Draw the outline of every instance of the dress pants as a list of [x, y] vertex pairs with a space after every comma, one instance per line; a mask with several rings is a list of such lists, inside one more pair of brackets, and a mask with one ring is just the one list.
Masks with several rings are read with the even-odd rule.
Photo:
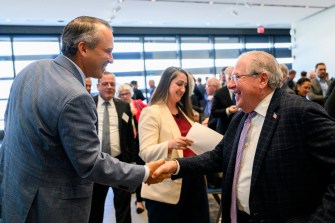
[[186, 223], [190, 222], [195, 223], [210, 223], [209, 211], [209, 207], [207, 193], [207, 189], [205, 183], [204, 176], [196, 174], [189, 174], [183, 178], [180, 199], [176, 205], [172, 204], [145, 199], [148, 216], [149, 223]]
[[[115, 211], [116, 223], [131, 223], [131, 211], [130, 207], [131, 197], [131, 193], [121, 189], [112, 187], [114, 195], [114, 203]], [[105, 201], [108, 191], [110, 187], [103, 185], [95, 183], [93, 189], [92, 202], [90, 215], [89, 222], [92, 223], [103, 223], [104, 211]]]

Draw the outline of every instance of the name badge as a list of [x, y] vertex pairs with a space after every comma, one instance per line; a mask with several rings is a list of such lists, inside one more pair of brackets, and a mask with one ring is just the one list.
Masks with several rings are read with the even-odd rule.
[[122, 114], [122, 118], [127, 124], [129, 120], [129, 116], [125, 113]]

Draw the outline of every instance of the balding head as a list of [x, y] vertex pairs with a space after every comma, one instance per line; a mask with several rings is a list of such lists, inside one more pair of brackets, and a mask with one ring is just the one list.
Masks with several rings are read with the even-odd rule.
[[212, 77], [208, 79], [206, 85], [206, 91], [208, 96], [210, 95], [214, 95], [214, 92], [218, 89], [220, 88], [220, 82], [216, 77]]

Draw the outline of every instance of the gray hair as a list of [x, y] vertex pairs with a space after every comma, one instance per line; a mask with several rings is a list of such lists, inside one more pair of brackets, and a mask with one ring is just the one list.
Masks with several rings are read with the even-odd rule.
[[76, 18], [67, 24], [64, 29], [61, 37], [62, 41], [62, 46], [61, 51], [65, 56], [69, 57], [73, 56], [77, 53], [78, 47], [79, 42], [85, 42], [89, 48], [95, 48], [98, 42], [100, 41], [101, 37], [97, 27], [100, 24], [104, 25], [112, 30], [108, 22], [98, 18], [86, 16], [82, 16]]
[[268, 74], [268, 80], [269, 78], [268, 86], [273, 89], [280, 88], [281, 84], [282, 77], [282, 73], [279, 67], [279, 65], [275, 57], [268, 53], [263, 51], [252, 51], [244, 53], [239, 57], [243, 57], [248, 56], [251, 60], [249, 67], [247, 69], [248, 73], [251, 74], [261, 73], [264, 72]]
[[126, 83], [125, 84], [119, 85], [116, 92], [117, 97], [119, 97], [121, 91], [122, 91], [126, 90], [130, 92], [131, 96], [132, 97], [134, 93], [133, 90], [133, 89], [130, 84]]

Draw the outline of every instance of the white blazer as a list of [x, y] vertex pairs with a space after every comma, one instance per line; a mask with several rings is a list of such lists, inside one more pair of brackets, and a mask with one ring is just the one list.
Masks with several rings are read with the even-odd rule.
[[[183, 157], [183, 150], [173, 150], [168, 153], [168, 140], [177, 138], [181, 136], [180, 130], [167, 106], [164, 104], [159, 105], [152, 105], [143, 109], [140, 117], [139, 124], [140, 157], [147, 163], [161, 159], [169, 160], [177, 158]], [[142, 197], [161, 202], [172, 204], [177, 204], [179, 200], [181, 191], [182, 179], [172, 181], [171, 179], [167, 179], [160, 183], [148, 186], [147, 184], [142, 184], [142, 189], [141, 193]], [[192, 126], [194, 122], [184, 115]]]

